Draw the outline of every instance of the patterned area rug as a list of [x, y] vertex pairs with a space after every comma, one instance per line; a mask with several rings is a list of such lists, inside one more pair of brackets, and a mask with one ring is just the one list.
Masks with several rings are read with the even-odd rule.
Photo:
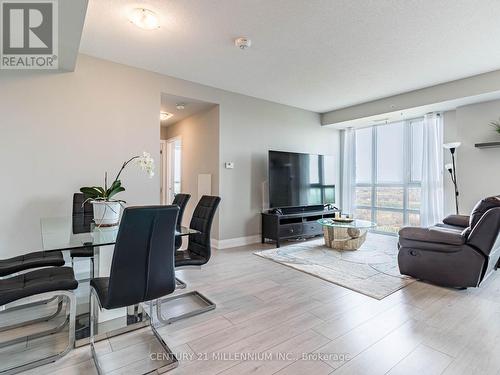
[[353, 251], [343, 251], [335, 250], [325, 246], [323, 239], [300, 242], [279, 248], [254, 252], [254, 254], [293, 268], [355, 291], [380, 300], [414, 282], [416, 280], [400, 274], [397, 262], [397, 237], [368, 233], [367, 239], [360, 249]]

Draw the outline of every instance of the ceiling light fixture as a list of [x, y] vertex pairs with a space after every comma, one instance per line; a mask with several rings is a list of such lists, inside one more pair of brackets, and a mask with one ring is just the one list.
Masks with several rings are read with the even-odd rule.
[[143, 29], [147, 30], [151, 30], [156, 29], [160, 27], [158, 17], [153, 11], [143, 8], [134, 8], [130, 14], [129, 19], [134, 25]]
[[172, 116], [173, 118], [173, 114], [168, 112], [162, 112], [164, 111], [160, 112], [160, 119], [161, 121], [165, 121], [171, 118]]
[[250, 39], [246, 37], [240, 37], [236, 39], [235, 40], [235, 47], [236, 45], [239, 49], [244, 50], [248, 49], [251, 45], [252, 43], [251, 39]]
[[184, 110], [186, 106], [187, 105], [183, 103], [180, 103], [176, 104], [176, 109], [179, 110]]

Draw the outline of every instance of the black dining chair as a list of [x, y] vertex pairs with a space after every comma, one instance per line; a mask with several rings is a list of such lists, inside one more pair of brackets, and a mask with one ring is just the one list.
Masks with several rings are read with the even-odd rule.
[[[175, 269], [197, 268], [201, 269], [201, 266], [207, 264], [211, 257], [211, 230], [214, 218], [221, 199], [220, 197], [214, 196], [202, 196], [195, 209], [190, 224], [190, 228], [198, 231], [198, 233], [189, 236], [188, 245], [186, 250], [175, 252]], [[190, 291], [190, 292], [160, 299], [157, 304], [158, 312], [157, 310], [158, 319], [164, 324], [169, 324], [175, 321], [203, 313], [215, 309], [217, 305], [197, 291]], [[161, 304], [175, 299], [186, 298], [194, 298], [198, 299], [204, 306], [198, 309], [165, 319], [161, 313]]]
[[[91, 289], [90, 306], [90, 341], [92, 353], [98, 372], [102, 373], [94, 346], [95, 336], [99, 334], [96, 322], [96, 301], [100, 309], [113, 309], [130, 306], [157, 299], [175, 291], [174, 242], [176, 223], [179, 208], [175, 206], [147, 206], [125, 208], [117, 235], [109, 277], [92, 278], [90, 282]], [[156, 330], [153, 324], [150, 324], [151, 329], [171, 360], [168, 365], [160, 370], [167, 370], [177, 366], [177, 360]], [[153, 319], [151, 302], [150, 323]]]
[[[182, 223], [183, 215], [188, 202], [191, 196], [190, 194], [179, 193], [175, 195], [172, 205], [177, 205], [179, 208], [179, 214], [177, 220], [177, 230], [181, 231], [180, 230]], [[185, 289], [187, 285], [184, 281], [176, 277], [176, 289]], [[175, 241], [175, 250], [179, 250], [182, 246], [183, 241], [181, 236], [176, 236]]]
[[[85, 202], [85, 195], [82, 193], [74, 193], [73, 197], [72, 214], [72, 230], [74, 234], [90, 232], [92, 221], [93, 223], [93, 205], [89, 202]], [[74, 267], [75, 258], [89, 258], [90, 262], [90, 278], [94, 277], [94, 248], [90, 246], [70, 250], [71, 265]], [[79, 281], [89, 281], [87, 279]]]
[[[49, 267], [59, 267], [64, 266], [65, 262], [61, 251], [55, 251], [49, 252], [39, 251], [29, 253], [11, 258], [0, 260], [0, 279], [12, 278], [21, 274], [37, 269], [41, 269]], [[63, 306], [63, 298], [59, 296], [54, 296], [46, 300], [38, 300], [35, 302], [29, 304], [29, 307], [25, 304], [21, 305], [18, 309], [23, 309], [34, 306], [43, 305], [47, 305], [58, 298], [58, 302], [56, 311], [46, 316], [42, 316], [30, 322], [24, 322], [24, 324], [34, 323], [38, 321], [48, 321], [57, 316], [58, 316]], [[17, 307], [12, 307], [8, 310], [13, 311]], [[13, 328], [11, 325], [9, 329]]]
[[[14, 324], [0, 325], [0, 336], [8, 337], [12, 335], [8, 340], [2, 341], [1, 346], [5, 347], [23, 342], [26, 344], [27, 340], [43, 337], [62, 331], [66, 326], [68, 330], [68, 344], [65, 349], [58, 353], [49, 355], [44, 358], [34, 359], [27, 355], [22, 357], [23, 362], [5, 368], [2, 360], [0, 373], [5, 374], [14, 374], [56, 361], [73, 349], [75, 340], [76, 298], [73, 292], [78, 286], [78, 282], [75, 280], [72, 268], [68, 267], [47, 267], [12, 276], [8, 278], [0, 279], [0, 321], [4, 321], [3, 316], [24, 316], [16, 311], [32, 307], [55, 299], [59, 299], [57, 312], [48, 316], [40, 317]], [[33, 334], [19, 336], [18, 328], [50, 320], [58, 315], [61, 310], [61, 301], [66, 301], [66, 310], [69, 309], [68, 317], [58, 326]]]
[[46, 252], [41, 251], [37, 252], [34, 252], [6, 259], [0, 259], [0, 278], [8, 276], [24, 271], [36, 268], [55, 266], [63, 266], [65, 263], [62, 252], [60, 251]]
[[[183, 215], [186, 207], [191, 196], [190, 194], [189, 194], [180, 193], [175, 195], [172, 205], [177, 205], [179, 208], [179, 214], [177, 220], [177, 228], [180, 228], [182, 224]], [[175, 238], [175, 249], [178, 250], [182, 245], [182, 238], [179, 236]]]

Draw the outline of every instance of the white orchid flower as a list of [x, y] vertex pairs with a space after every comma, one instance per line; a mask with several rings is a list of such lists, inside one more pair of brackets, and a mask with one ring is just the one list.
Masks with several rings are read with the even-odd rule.
[[[107, 173], [105, 173], [105, 180], [104, 187], [95, 186], [83, 187], [79, 190], [85, 194], [86, 199], [84, 203], [88, 201], [98, 201], [111, 202], [109, 201], [118, 202], [112, 198], [119, 193], [125, 191], [125, 188], [121, 185], [120, 176], [121, 174], [128, 164], [134, 161], [141, 169], [147, 173], [151, 179], [154, 175], [154, 161], [150, 154], [144, 151], [143, 154], [139, 156], [134, 156], [125, 162], [124, 162], [112, 184], [108, 186], [107, 179]], [[120, 202], [125, 202], [123, 201], [117, 201]]]
[[151, 179], [154, 175], [154, 160], [149, 153], [145, 152], [143, 152], [142, 156], [138, 157], [137, 159], [137, 163], [140, 168], [147, 173]]

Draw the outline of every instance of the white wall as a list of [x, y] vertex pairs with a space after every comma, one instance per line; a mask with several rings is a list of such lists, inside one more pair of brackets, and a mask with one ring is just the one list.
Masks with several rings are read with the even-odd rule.
[[[500, 141], [500, 137], [488, 123], [499, 119], [500, 115], [500, 100], [464, 106], [445, 113], [444, 122], [444, 132], [445, 142], [458, 141], [462, 142], [461, 147], [457, 149], [457, 174], [460, 196], [459, 202], [461, 214], [469, 214], [476, 202], [484, 197], [500, 194], [500, 148], [480, 149], [474, 147], [475, 143]], [[454, 213], [453, 187], [449, 181], [448, 173], [445, 177], [445, 212]], [[449, 154], [444, 157], [451, 160]]]
[[[161, 98], [153, 82], [141, 82], [141, 72], [130, 69], [125, 72], [114, 65], [87, 58], [79, 60], [76, 73], [44, 74], [9, 72], [2, 72], [0, 76], [0, 168], [2, 175], [0, 189], [2, 212], [0, 216], [0, 258], [25, 252], [39, 250], [41, 246], [39, 223], [41, 217], [71, 215], [72, 194], [84, 185], [103, 184], [104, 170], [115, 176], [123, 161], [147, 149], [158, 162], [159, 152], [159, 126], [158, 111]], [[159, 180], [157, 175], [151, 180], [141, 174], [138, 169], [131, 167], [122, 174], [122, 181], [127, 190], [120, 196], [130, 204], [147, 204], [159, 202]]]
[[[318, 114], [249, 97], [86, 56], [80, 54], [75, 72], [61, 74], [1, 71], [0, 76], [0, 155], [2, 214], [0, 218], [0, 258], [40, 249], [39, 217], [70, 214], [72, 193], [83, 185], [101, 183], [104, 171], [114, 172], [125, 158], [145, 150], [150, 151], [158, 162], [160, 132], [159, 121], [160, 93], [163, 92], [220, 104], [220, 139], [219, 182], [222, 201], [220, 208], [220, 240], [255, 235], [260, 232], [260, 185], [266, 178], [266, 152], [270, 149], [325, 153], [338, 155], [338, 131], [320, 127]], [[123, 182], [128, 190], [121, 196], [131, 204], [159, 203], [159, 180], [157, 175], [151, 181], [132, 168], [123, 175]], [[221, 169], [223, 161], [235, 161], [235, 170]]]
[[[212, 185], [211, 187], [212, 195], [219, 195], [219, 106], [216, 105], [209, 109], [196, 114], [167, 127], [162, 127], [161, 132], [161, 139], [167, 139], [180, 136], [182, 140], [181, 173], [181, 191], [192, 195], [186, 208], [183, 219], [183, 224], [188, 225], [193, 212], [198, 200], [198, 174], [210, 174], [212, 177]], [[212, 238], [219, 240], [219, 216], [217, 212], [212, 228]]]

